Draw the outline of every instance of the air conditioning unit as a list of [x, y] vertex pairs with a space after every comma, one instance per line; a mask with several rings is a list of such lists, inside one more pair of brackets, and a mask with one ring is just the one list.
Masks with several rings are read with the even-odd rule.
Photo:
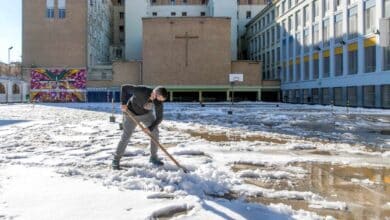
[[380, 46], [385, 47], [386, 47], [390, 46], [390, 17], [386, 17], [388, 18], [384, 18], [380, 19], [379, 31], [380, 35]]

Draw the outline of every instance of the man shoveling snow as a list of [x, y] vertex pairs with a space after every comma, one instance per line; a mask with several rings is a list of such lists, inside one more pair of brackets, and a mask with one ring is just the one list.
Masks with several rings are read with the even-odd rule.
[[[117, 147], [112, 164], [112, 168], [116, 170], [120, 170], [120, 160], [123, 155], [132, 134], [137, 125], [135, 121], [131, 120], [126, 113], [128, 111], [133, 115], [136, 120], [142, 122], [157, 141], [159, 137], [158, 125], [161, 123], [163, 116], [163, 102], [168, 98], [168, 93], [166, 89], [160, 86], [153, 89], [144, 86], [124, 85], [121, 88], [121, 95], [120, 99], [121, 103], [121, 110], [124, 114], [123, 129], [122, 135]], [[155, 143], [151, 140], [150, 149], [151, 151], [150, 162], [159, 166], [163, 165], [163, 163], [157, 156], [157, 151], [158, 149]], [[154, 107], [155, 114], [152, 112]]]

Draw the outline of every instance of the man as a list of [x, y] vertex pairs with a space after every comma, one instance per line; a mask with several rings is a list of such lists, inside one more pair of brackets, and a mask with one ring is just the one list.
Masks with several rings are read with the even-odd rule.
[[[153, 89], [144, 86], [124, 85], [121, 88], [121, 109], [124, 115], [123, 128], [123, 132], [117, 147], [112, 164], [112, 168], [116, 170], [120, 170], [120, 160], [124, 153], [130, 138], [130, 137], [137, 125], [125, 112], [125, 111], [129, 110], [135, 118], [146, 126], [154, 137], [158, 140], [159, 136], [158, 126], [161, 122], [163, 117], [163, 103], [168, 97], [168, 93], [166, 89], [160, 86]], [[151, 149], [150, 162], [159, 166], [163, 165], [163, 163], [157, 156], [157, 147], [151, 140]], [[154, 107], [155, 114], [153, 114], [153, 109]]]

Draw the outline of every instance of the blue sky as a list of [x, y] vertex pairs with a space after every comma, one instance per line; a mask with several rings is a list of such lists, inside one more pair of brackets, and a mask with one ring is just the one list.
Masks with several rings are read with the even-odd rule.
[[0, 62], [8, 63], [8, 48], [13, 45], [13, 49], [11, 51], [11, 61], [21, 61], [22, 50], [21, 45], [22, 47], [21, 34], [22, 28], [21, 15], [22, 11], [21, 6], [21, 0], [1, 0], [0, 15]]

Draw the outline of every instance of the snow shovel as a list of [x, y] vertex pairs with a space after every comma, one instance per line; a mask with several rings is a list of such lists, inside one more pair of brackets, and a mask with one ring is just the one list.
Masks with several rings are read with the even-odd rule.
[[176, 164], [177, 168], [178, 167], [184, 171], [184, 173], [188, 173], [189, 171], [184, 167], [179, 164], [177, 160], [174, 159], [172, 155], [167, 152], [167, 151], [151, 133], [148, 129], [139, 122], [129, 110], [126, 110], [125, 112], [133, 122], [137, 124], [144, 132], [144, 133], [148, 135], [155, 144]]

